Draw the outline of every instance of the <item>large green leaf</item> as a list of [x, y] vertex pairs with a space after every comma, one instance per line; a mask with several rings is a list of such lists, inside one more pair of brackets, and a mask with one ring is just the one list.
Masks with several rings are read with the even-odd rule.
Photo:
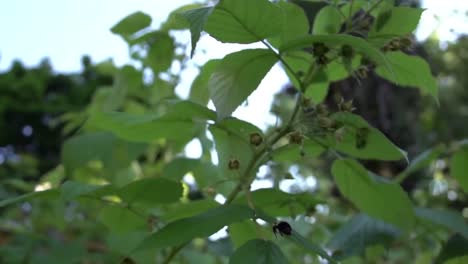
[[465, 220], [461, 213], [450, 210], [444, 209], [415, 208], [415, 212], [417, 217], [422, 219], [444, 227], [451, 231], [460, 233], [463, 236], [468, 239], [468, 225]]
[[204, 128], [204, 124], [206, 120], [212, 120], [216, 118], [214, 113], [205, 107], [189, 101], [184, 101], [172, 105], [167, 113], [163, 115], [149, 114], [133, 114], [121, 112], [97, 113], [90, 117], [89, 124], [103, 130], [111, 132], [119, 137], [130, 141], [143, 142], [151, 142], [157, 139], [165, 138], [179, 142], [187, 142], [195, 136], [200, 131]]
[[170, 222], [178, 219], [190, 217], [196, 215], [213, 208], [220, 206], [221, 205], [213, 200], [207, 199], [192, 201], [185, 203], [180, 203], [169, 206], [167, 212], [161, 218], [166, 221]]
[[325, 144], [339, 151], [347, 154], [351, 156], [363, 159], [392, 160], [398, 160], [406, 158], [406, 153], [397, 147], [378, 130], [369, 125], [363, 118], [357, 115], [345, 112], [339, 112], [331, 116], [344, 130], [343, 136], [338, 140], [334, 134], [328, 135], [323, 141], [321, 137], [315, 140], [327, 142]]
[[271, 241], [258, 239], [254, 239], [247, 242], [234, 252], [229, 261], [230, 264], [242, 264], [246, 263], [267, 264], [284, 264], [289, 262], [281, 251], [279, 247]]
[[139, 180], [132, 182], [127, 185], [122, 187], [118, 192], [120, 197], [126, 202], [132, 204], [142, 204], [152, 206], [150, 205], [163, 204], [170, 203], [178, 201], [182, 195], [182, 186], [180, 182], [175, 181], [164, 178], [158, 177], [160, 178], [148, 178]]
[[196, 45], [200, 37], [200, 33], [203, 31], [206, 22], [213, 10], [213, 7], [203, 7], [201, 8], [193, 9], [182, 13], [182, 16], [190, 23], [191, 41], [192, 50], [191, 51], [191, 56], [192, 58], [196, 47]]
[[272, 51], [265, 49], [249, 49], [230, 54], [223, 58], [212, 75], [208, 83], [209, 87], [210, 97], [213, 101], [220, 119], [227, 117], [255, 90], [272, 66], [276, 63], [277, 59], [276, 55]]
[[424, 10], [419, 8], [413, 8], [401, 6], [399, 7], [395, 7], [390, 10], [381, 13], [377, 18], [369, 34], [370, 38], [377, 36], [383, 36], [392, 37], [400, 35], [404, 35], [409, 34], [415, 30], [418, 24], [421, 15]]
[[62, 154], [62, 158], [67, 174], [71, 173], [76, 169], [87, 164], [89, 161], [96, 160], [102, 160], [106, 169], [115, 170], [127, 167], [145, 148], [145, 144], [138, 144], [124, 141], [107, 132], [96, 132], [94, 133], [84, 134], [73, 137], [67, 140], [63, 145]]
[[138, 215], [133, 212], [127, 208], [122, 206], [112, 205], [108, 205], [102, 209], [99, 214], [99, 220], [112, 232], [121, 234], [139, 230], [145, 230], [147, 227], [145, 218]]
[[411, 56], [398, 51], [399, 52], [392, 52], [386, 53], [385, 57], [393, 71], [391, 72], [387, 71], [387, 69], [380, 64], [376, 69], [378, 75], [398, 85], [402, 86], [417, 87], [424, 93], [429, 94], [438, 102], [438, 86], [437, 81], [433, 76], [430, 68], [427, 62], [423, 59], [417, 56]]
[[192, 217], [180, 219], [170, 223], [155, 233], [146, 238], [135, 250], [164, 248], [181, 244], [197, 237], [205, 237], [214, 233], [223, 227], [232, 223], [255, 217], [254, 216], [254, 212], [246, 206], [236, 205], [225, 205], [214, 208]]
[[208, 86], [209, 80], [213, 72], [215, 71], [219, 64], [220, 60], [216, 59], [212, 59], [204, 64], [200, 71], [200, 72], [193, 82], [190, 89], [189, 100], [193, 101], [202, 105], [206, 105], [209, 100], [209, 91]]
[[310, 26], [306, 15], [303, 9], [299, 6], [295, 4], [290, 2], [280, 1], [278, 5], [281, 11], [281, 26], [280, 30], [279, 35], [275, 37], [268, 40], [273, 46], [278, 47], [283, 44], [295, 38], [308, 34]]
[[218, 40], [222, 42], [237, 43], [242, 43], [244, 44], [256, 42], [273, 36], [278, 33], [278, 29], [281, 25], [281, 20], [277, 18], [282, 17], [279, 8], [267, 0], [258, 0], [254, 1], [248, 0], [221, 0], [212, 12], [207, 21], [205, 27], [205, 31]]
[[468, 147], [463, 147], [460, 149], [452, 156], [450, 164], [451, 175], [456, 179], [462, 188], [467, 194], [468, 192]]
[[129, 15], [123, 19], [111, 28], [111, 31], [115, 34], [121, 35], [124, 38], [129, 36], [147, 27], [151, 24], [151, 17], [148, 15], [140, 11], [134, 13]]
[[343, 22], [343, 17], [340, 12], [336, 6], [328, 5], [330, 6], [326, 6], [319, 11], [315, 18], [313, 26], [313, 31], [312, 29], [313, 34], [334, 34], [338, 33]]
[[250, 220], [245, 220], [241, 222], [237, 222], [230, 225], [229, 226], [228, 230], [230, 238], [232, 241], [235, 248], [239, 248], [240, 247], [249, 240], [257, 238], [258, 234], [258, 229], [257, 224], [253, 221], [249, 219]]
[[104, 185], [92, 185], [79, 182], [75, 181], [67, 181], [60, 186], [61, 195], [62, 199], [67, 200], [65, 201], [72, 200], [83, 195], [100, 196], [113, 194], [117, 191], [113, 186], [108, 184]]
[[349, 221], [340, 227], [328, 243], [327, 247], [334, 252], [334, 256], [338, 258], [342, 258], [354, 255], [359, 255], [365, 252], [365, 249], [369, 246], [377, 244], [381, 244], [385, 245], [393, 239], [401, 235], [401, 231], [391, 225], [379, 220], [370, 217], [365, 214], [358, 214]]
[[332, 172], [339, 189], [343, 196], [350, 200], [357, 207], [371, 216], [383, 220], [407, 231], [413, 226], [414, 220], [414, 211], [410, 200], [407, 195], [401, 187], [394, 183], [388, 182], [369, 173], [364, 167], [354, 160], [348, 159], [341, 159], [334, 162], [332, 168]]

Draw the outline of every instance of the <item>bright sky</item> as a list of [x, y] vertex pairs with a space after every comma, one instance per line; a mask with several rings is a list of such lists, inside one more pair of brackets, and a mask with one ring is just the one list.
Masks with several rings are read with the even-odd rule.
[[[12, 60], [17, 58], [27, 65], [36, 65], [46, 56], [50, 58], [54, 69], [60, 71], [76, 71], [81, 69], [80, 59], [82, 55], [89, 54], [95, 63], [112, 57], [119, 66], [129, 61], [127, 46], [119, 37], [112, 34], [108, 29], [122, 18], [135, 11], [143, 11], [153, 16], [153, 25], [156, 26], [166, 19], [170, 11], [180, 6], [195, 1], [189, 0], [157, 1], [153, 0], [41, 0], [18, 0], [8, 1], [0, 1], [0, 70], [6, 70], [11, 64]], [[437, 33], [440, 38], [446, 40], [453, 40], [455, 35], [450, 32], [451, 27], [456, 32], [463, 32], [468, 33], [468, 23], [464, 14], [468, 9], [468, 0], [423, 0], [423, 6], [428, 10], [424, 13], [420, 29], [417, 34], [419, 39], [424, 39], [437, 29]], [[255, 102], [256, 108], [246, 107], [239, 108], [235, 115], [263, 127], [265, 123], [271, 123], [271, 118], [268, 114], [272, 95], [288, 80], [278, 67], [274, 67], [257, 91], [249, 98], [249, 102]], [[246, 46], [221, 44], [208, 37], [201, 39], [200, 48], [209, 47], [207, 55], [197, 55], [195, 60], [205, 61], [209, 58], [221, 58], [226, 54]], [[185, 80], [177, 90], [182, 94], [186, 94], [188, 85], [196, 74], [196, 70], [185, 73]], [[453, 10], [459, 11], [459, 15], [453, 15]]]

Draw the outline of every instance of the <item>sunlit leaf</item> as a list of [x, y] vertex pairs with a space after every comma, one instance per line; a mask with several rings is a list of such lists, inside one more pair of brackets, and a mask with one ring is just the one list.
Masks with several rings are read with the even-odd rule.
[[218, 3], [206, 22], [205, 29], [211, 36], [222, 42], [239, 43], [245, 44], [259, 41], [273, 36], [278, 33], [277, 30], [281, 25], [281, 20], [278, 19], [281, 15], [279, 8], [267, 0], [258, 0], [254, 1], [248, 0], [223, 0]]
[[424, 93], [431, 95], [438, 103], [438, 85], [436, 79], [432, 74], [428, 63], [420, 57], [408, 55], [401, 52], [387, 52], [385, 57], [393, 72], [389, 72], [383, 65], [378, 65], [376, 71], [378, 75], [400, 86], [417, 87]]
[[190, 90], [189, 99], [193, 101], [202, 105], [206, 105], [208, 103], [210, 95], [209, 94], [209, 80], [212, 74], [216, 69], [219, 65], [220, 60], [216, 59], [212, 59], [203, 65], [198, 76], [196, 77], [191, 86]]
[[314, 21], [312, 33], [315, 34], [335, 34], [339, 32], [341, 25], [343, 21], [343, 18], [340, 12], [336, 6], [329, 5], [321, 9], [317, 15]]
[[211, 76], [208, 84], [209, 88], [210, 96], [216, 108], [219, 119], [227, 117], [256, 89], [264, 77], [278, 59], [272, 51], [265, 49], [249, 49], [233, 53], [228, 55], [222, 59], [216, 69]]
[[188, 21], [190, 25], [191, 39], [192, 50], [191, 51], [191, 56], [192, 58], [195, 51], [196, 45], [200, 37], [200, 33], [203, 31], [206, 22], [213, 10], [213, 7], [203, 7], [201, 8], [193, 9], [182, 13], [181, 15]]
[[414, 31], [418, 25], [419, 21], [421, 15], [424, 10], [419, 8], [415, 8], [400, 6], [398, 7], [394, 7], [390, 10], [382, 13], [378, 16], [369, 34], [370, 38], [381, 35], [386, 36], [395, 36], [408, 34]]
[[123, 37], [127, 37], [147, 27], [151, 24], [151, 17], [148, 15], [142, 12], [139, 11], [129, 15], [123, 19], [111, 28], [112, 33], [120, 35]]
[[283, 44], [291, 40], [300, 36], [308, 34], [310, 26], [306, 15], [303, 9], [299, 6], [291, 2], [279, 1], [278, 5], [281, 11], [281, 26], [280, 30], [279, 35], [272, 38], [268, 40], [273, 46], [278, 47]]

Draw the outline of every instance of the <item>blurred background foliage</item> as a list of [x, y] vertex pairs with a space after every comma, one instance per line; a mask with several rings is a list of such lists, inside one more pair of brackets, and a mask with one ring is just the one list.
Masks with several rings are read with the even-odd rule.
[[[55, 187], [70, 179], [90, 183], [106, 180], [122, 185], [143, 175], [159, 175], [169, 172], [183, 175], [194, 168], [192, 160], [178, 157], [188, 141], [161, 141], [150, 145], [131, 143], [113, 138], [111, 134], [96, 135], [96, 144], [108, 144], [129, 154], [115, 159], [105, 159], [106, 153], [102, 156], [85, 158], [82, 164], [67, 164], [76, 167], [71, 173], [63, 167], [66, 158], [62, 152], [65, 143], [71, 136], [96, 131], [95, 127], [86, 124], [87, 117], [100, 110], [121, 110], [132, 113], [167, 112], [171, 105], [170, 100], [181, 99], [174, 90], [189, 59], [185, 45], [168, 33], [172, 29], [183, 29], [188, 27], [171, 16], [160, 30], [150, 30], [136, 38], [122, 35], [136, 64], [118, 68], [109, 61], [96, 63], [84, 55], [82, 61], [82, 72], [62, 74], [52, 68], [46, 59], [36, 67], [26, 67], [16, 60], [7, 71], [0, 73], [0, 200], [4, 201], [32, 191]], [[415, 43], [408, 49], [409, 53], [418, 54], [428, 60], [439, 83], [440, 106], [430, 98], [420, 95], [419, 90], [398, 87], [381, 79], [371, 72], [364, 78], [352, 77], [342, 81], [332, 83], [325, 101], [330, 109], [334, 109], [341, 98], [352, 100], [357, 112], [404, 150], [408, 151], [410, 160], [418, 156], [423, 162], [410, 171], [402, 173], [407, 166], [407, 162], [364, 162], [366, 167], [377, 174], [390, 178], [401, 177], [403, 186], [417, 206], [430, 205], [434, 208], [450, 209], [468, 218], [468, 197], [451, 175], [450, 165], [453, 154], [466, 147], [468, 132], [468, 37], [460, 35], [455, 42], [442, 43], [434, 37], [420, 43]], [[305, 157], [298, 162], [269, 163], [260, 181], [272, 180], [276, 186], [287, 185], [291, 192], [311, 192], [316, 201], [308, 203], [308, 207], [299, 214], [291, 211], [289, 219], [296, 230], [331, 248], [347, 249], [337, 255], [350, 256], [345, 263], [430, 263], [435, 258], [437, 263], [468, 253], [466, 237], [428, 224], [418, 225], [409, 239], [403, 239], [395, 228], [365, 215], [356, 215], [356, 209], [340, 196], [329, 174], [331, 158], [324, 154], [318, 158]], [[122, 259], [122, 252], [133, 243], [131, 236], [118, 237], [118, 230], [110, 236], [107, 231], [122, 228], [113, 226], [112, 213], [100, 214], [107, 201], [83, 198], [65, 202], [52, 192], [43, 194], [44, 198], [21, 202], [10, 207], [0, 207], [0, 263], [134, 263], [129, 259]], [[225, 256], [233, 252], [232, 240], [225, 238], [215, 240], [196, 240], [181, 254], [180, 263], [222, 263]], [[287, 85], [277, 96], [271, 110], [280, 117], [290, 109], [294, 91]], [[294, 263], [313, 263], [317, 261], [293, 245], [279, 240], [282, 249]], [[212, 199], [215, 194], [209, 185], [200, 188], [188, 183], [184, 192], [187, 200]], [[207, 77], [202, 74], [194, 82], [190, 96], [192, 100], [206, 105], [208, 98], [199, 87], [205, 86]], [[163, 224], [164, 219], [136, 219], [131, 215], [119, 220], [143, 225], [151, 230]], [[199, 132], [197, 136], [201, 143], [203, 162], [211, 162], [212, 143], [204, 133]], [[292, 1], [300, 3], [311, 19], [320, 7], [308, 1]], [[359, 223], [362, 228], [347, 234], [343, 227], [353, 221]], [[164, 205], [160, 210], [168, 213], [172, 209]], [[162, 49], [151, 49], [161, 45], [168, 48]]]

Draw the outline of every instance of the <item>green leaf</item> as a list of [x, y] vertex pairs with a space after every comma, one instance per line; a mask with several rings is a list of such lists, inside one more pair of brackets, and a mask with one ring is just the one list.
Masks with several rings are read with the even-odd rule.
[[398, 51], [399, 52], [388, 52], [385, 56], [393, 72], [388, 72], [386, 68], [383, 68], [380, 64], [376, 69], [376, 73], [380, 76], [398, 85], [402, 86], [417, 87], [424, 93], [429, 94], [438, 102], [438, 85], [436, 80], [432, 75], [430, 67], [426, 61], [418, 56], [411, 56]]
[[276, 55], [272, 51], [265, 49], [248, 49], [233, 53], [228, 55], [222, 59], [217, 68], [213, 73], [209, 81], [210, 98], [212, 99], [217, 111], [219, 119], [227, 117], [255, 90], [272, 66], [276, 63], [277, 59]]
[[467, 193], [468, 193], [468, 179], [467, 175], [468, 169], [468, 147], [464, 147], [462, 148], [461, 148], [452, 156], [450, 164], [451, 175], [456, 179], [463, 190]]
[[198, 3], [193, 3], [195, 4], [188, 4], [180, 7], [172, 11], [169, 15], [166, 21], [162, 24], [160, 28], [162, 31], [177, 30], [189, 29], [190, 28], [190, 24], [188, 20], [183, 15], [184, 12], [191, 10], [197, 9], [203, 7], [203, 5]]
[[146, 223], [146, 219], [136, 214], [128, 209], [121, 206], [113, 205], [108, 205], [102, 209], [99, 215], [99, 219], [111, 232], [120, 234], [127, 233], [133, 231], [139, 230], [143, 230], [147, 228]]
[[177, 201], [181, 198], [182, 194], [182, 186], [180, 182], [175, 181], [164, 178], [158, 177], [160, 178], [148, 178], [131, 182], [131, 183], [121, 188], [118, 193], [121, 198], [128, 203], [133, 204], [142, 204], [151, 206], [151, 205], [171, 203]]
[[289, 144], [280, 147], [274, 150], [271, 154], [273, 160], [277, 162], [292, 162], [290, 163], [296, 162], [302, 159], [309, 159], [314, 158], [318, 156], [325, 151], [324, 147], [317, 143], [312, 140], [304, 139], [302, 145], [294, 144]]
[[172, 63], [174, 56], [175, 45], [174, 41], [170, 35], [166, 32], [157, 31], [151, 33], [151, 38], [149, 42], [150, 47], [149, 48], [148, 53], [145, 59], [145, 63], [151, 67], [154, 74], [168, 70]]
[[339, 189], [343, 196], [350, 200], [354, 205], [371, 216], [383, 220], [407, 231], [413, 226], [414, 220], [414, 211], [410, 200], [405, 192], [399, 185], [389, 182], [370, 174], [362, 165], [355, 161], [350, 159], [341, 159], [334, 162], [332, 168], [332, 172]]
[[218, 67], [221, 60], [217, 59], [213, 59], [204, 64], [205, 65], [201, 68], [200, 72], [193, 82], [190, 89], [189, 99], [194, 102], [198, 103], [202, 105], [207, 105], [209, 98], [209, 90], [208, 88], [209, 84], [209, 80], [212, 74]]
[[380, 13], [373, 25], [373, 27], [369, 33], [370, 38], [377, 36], [388, 36], [392, 37], [400, 35], [404, 35], [412, 33], [416, 28], [419, 22], [420, 17], [424, 9], [399, 6], [400, 7], [394, 7], [390, 10]]
[[[449, 239], [444, 245], [436, 259], [434, 263], [437, 264], [448, 263], [445, 261], [449, 260], [467, 255], [468, 249], [468, 239], [464, 237], [459, 234], [453, 234]], [[459, 262], [461, 263], [465, 263], [466, 261], [464, 262]]]
[[197, 133], [205, 128], [204, 120], [213, 120], [216, 118], [214, 112], [198, 104], [188, 101], [182, 101], [171, 106], [168, 112], [162, 116], [154, 114], [133, 114], [121, 112], [97, 113], [90, 117], [89, 124], [100, 129], [111, 132], [119, 137], [130, 141], [143, 142], [151, 142], [157, 139], [165, 138], [179, 142], [187, 142], [194, 137]]
[[[379, 130], [372, 127], [361, 117], [357, 115], [345, 112], [339, 112], [332, 115], [331, 118], [337, 122], [344, 129], [344, 133], [341, 139], [336, 138], [335, 134], [329, 134], [325, 139], [326, 144], [332, 148], [351, 156], [363, 159], [394, 160], [406, 159], [406, 152], [400, 149], [384, 136]], [[315, 138], [319, 141], [323, 141], [323, 138]]]
[[334, 252], [334, 256], [337, 257], [344, 258], [350, 256], [363, 254], [368, 246], [379, 244], [385, 245], [393, 239], [401, 235], [401, 231], [393, 226], [382, 221], [370, 217], [365, 214], [358, 214], [349, 221], [340, 227], [335, 233], [327, 245], [327, 248]]
[[258, 233], [257, 227], [255, 222], [251, 220], [245, 220], [245, 221], [234, 223], [229, 226], [228, 230], [230, 239], [231, 239], [235, 248], [238, 248], [248, 241], [257, 237]]
[[232, 223], [255, 217], [254, 216], [254, 212], [248, 207], [239, 205], [226, 205], [208, 210], [198, 215], [192, 217], [180, 219], [170, 223], [155, 233], [146, 238], [135, 250], [154, 249], [163, 248], [178, 245], [197, 237], [206, 237], [214, 233], [223, 227]]
[[200, 37], [200, 33], [202, 32], [206, 22], [208, 18], [211, 14], [213, 10], [213, 7], [203, 7], [201, 8], [193, 9], [182, 13], [181, 15], [190, 23], [191, 41], [192, 48], [191, 52], [191, 56], [192, 58], [196, 47], [196, 45]]
[[229, 261], [230, 264], [242, 264], [246, 263], [267, 264], [280, 264], [289, 263], [289, 262], [281, 251], [281, 250], [277, 245], [270, 241], [258, 239], [254, 239], [247, 242], [234, 252]]
[[465, 220], [461, 213], [445, 209], [416, 208], [415, 211], [417, 217], [422, 219], [444, 227], [451, 231], [460, 233], [463, 236], [468, 239], [468, 225]]
[[125, 38], [147, 27], [151, 24], [151, 17], [148, 15], [142, 12], [139, 11], [129, 15], [123, 19], [111, 28], [111, 31], [115, 34], [121, 35], [121, 36]]
[[343, 18], [340, 12], [336, 6], [329, 5], [322, 8], [318, 13], [315, 18], [312, 32], [317, 35], [320, 34], [334, 34], [338, 33], [343, 22]]
[[39, 191], [28, 193], [18, 196], [11, 198], [5, 199], [0, 201], [0, 208], [3, 207], [11, 205], [17, 203], [33, 199], [42, 198], [47, 198], [54, 199], [59, 196], [60, 192], [56, 189], [51, 189], [43, 191]]
[[138, 144], [124, 141], [107, 132], [96, 132], [94, 133], [84, 134], [73, 137], [67, 140], [63, 145], [62, 154], [62, 158], [67, 174], [70, 175], [76, 169], [85, 165], [90, 161], [95, 160], [101, 160], [104, 164], [105, 167], [111, 170], [116, 170], [128, 167], [130, 163], [142, 153], [146, 146], [143, 144]]
[[198, 214], [203, 213], [203, 212], [221, 205], [213, 200], [207, 199], [201, 200], [191, 201], [187, 203], [181, 203], [173, 205], [168, 207], [168, 212], [164, 214], [161, 218], [164, 220], [169, 222], [183, 218], [191, 217]]
[[205, 29], [210, 35], [221, 42], [236, 43], [240, 43], [244, 44], [256, 42], [273, 36], [278, 33], [278, 30], [281, 26], [281, 20], [278, 19], [281, 15], [279, 8], [267, 0], [258, 0], [254, 1], [248, 0], [223, 0], [218, 3], [206, 22]]
[[80, 196], [87, 195], [93, 195], [98, 194], [99, 196], [108, 195], [115, 193], [114, 187], [108, 184], [106, 185], [92, 185], [74, 181], [65, 181], [60, 188], [62, 200], [63, 199], [67, 201], [72, 200]]
[[295, 4], [290, 2], [280, 1], [278, 5], [281, 11], [281, 26], [280, 30], [279, 35], [275, 37], [268, 40], [274, 47], [278, 47], [283, 44], [299, 36], [307, 35], [310, 27], [309, 22], [305, 13], [303, 9], [299, 6]]

